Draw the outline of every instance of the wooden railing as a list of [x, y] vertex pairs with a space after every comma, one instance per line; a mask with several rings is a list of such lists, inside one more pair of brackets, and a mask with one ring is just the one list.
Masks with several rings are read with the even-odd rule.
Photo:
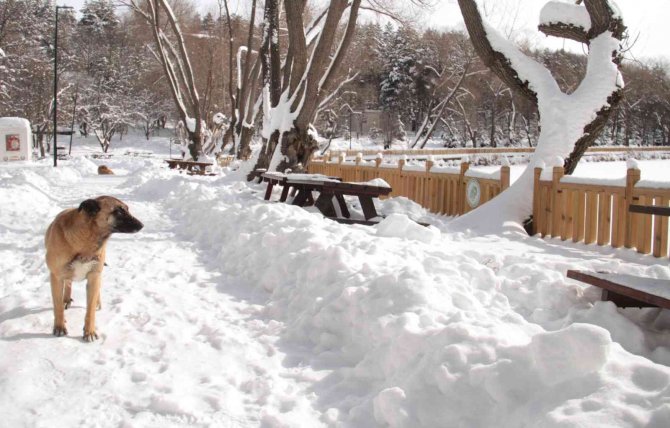
[[638, 252], [661, 257], [668, 257], [668, 217], [663, 216], [630, 212], [630, 205], [635, 204], [668, 207], [670, 199], [670, 187], [646, 184], [640, 181], [640, 169], [629, 168], [624, 182], [580, 182], [570, 177], [563, 177], [563, 167], [553, 167], [551, 179], [542, 180], [542, 169], [535, 168], [535, 187], [533, 204], [534, 232], [546, 236], [588, 244], [609, 245], [616, 247], [636, 248]]
[[382, 159], [378, 159], [373, 163], [365, 163], [358, 157], [355, 163], [343, 162], [337, 163], [315, 160], [309, 163], [308, 172], [340, 177], [345, 181], [364, 182], [379, 178], [384, 179], [392, 188], [391, 197], [404, 196], [418, 203], [433, 213], [449, 215], [460, 215], [473, 209], [466, 199], [466, 186], [469, 180], [476, 180], [480, 194], [479, 205], [483, 204], [494, 197], [510, 185], [510, 166], [503, 166], [497, 174], [486, 175], [469, 173], [469, 163], [465, 162], [460, 164], [459, 168], [434, 168], [434, 163], [429, 160], [425, 162], [425, 167], [407, 166], [405, 160], [401, 159], [394, 165], [382, 164]]
[[[564, 176], [563, 167], [554, 167], [547, 177], [542, 177], [542, 169], [535, 168], [533, 200], [533, 232], [545, 237], [556, 237], [562, 240], [604, 246], [636, 248], [638, 252], [659, 257], [669, 257], [669, 229], [667, 216], [630, 212], [630, 205], [670, 206], [670, 186], [640, 181], [641, 174], [639, 169], [629, 168], [624, 180], [587, 180]], [[408, 164], [403, 158], [395, 164], [383, 164], [381, 158], [371, 162], [364, 162], [359, 155], [355, 162], [346, 162], [340, 157], [339, 162], [313, 161], [309, 164], [309, 172], [341, 177], [345, 181], [364, 182], [379, 178], [384, 179], [392, 188], [391, 197], [404, 196], [420, 204], [431, 212], [450, 216], [461, 215], [473, 209], [466, 196], [466, 188], [470, 180], [476, 180], [480, 194], [479, 205], [488, 202], [510, 185], [510, 166], [502, 166], [497, 174], [485, 175], [469, 170], [469, 163], [463, 161], [458, 168], [435, 167], [433, 161], [427, 160], [424, 167]]]
[[[320, 156], [329, 160], [337, 160], [343, 153], [346, 158], [351, 158], [356, 157], [359, 153], [363, 156], [374, 156], [381, 152], [384, 157], [393, 156], [406, 156], [409, 158], [424, 158], [428, 156], [463, 155], [511, 154], [533, 153], [535, 149], [530, 147], [503, 147], [497, 148], [486, 147], [482, 148], [455, 148], [433, 149], [411, 149], [403, 150], [399, 149], [383, 150], [332, 150], [328, 152], [326, 156]], [[625, 146], [595, 146], [587, 149], [587, 153], [618, 153], [641, 152], [670, 152], [670, 146], [627, 147]]]

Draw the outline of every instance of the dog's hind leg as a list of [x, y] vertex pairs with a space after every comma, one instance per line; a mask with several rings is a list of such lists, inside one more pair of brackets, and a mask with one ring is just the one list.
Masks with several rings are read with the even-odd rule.
[[73, 301], [71, 297], [72, 285], [72, 281], [65, 281], [64, 288], [64, 308], [67, 310], [71, 305]]
[[83, 337], [84, 341], [91, 342], [99, 338], [96, 331], [95, 318], [96, 307], [99, 301], [100, 296], [101, 276], [101, 272], [89, 272], [87, 279], [87, 304]]
[[67, 335], [67, 330], [65, 326], [64, 307], [64, 281], [58, 279], [54, 274], [50, 274], [50, 279], [53, 303], [54, 305], [54, 320], [53, 335], [58, 336]]

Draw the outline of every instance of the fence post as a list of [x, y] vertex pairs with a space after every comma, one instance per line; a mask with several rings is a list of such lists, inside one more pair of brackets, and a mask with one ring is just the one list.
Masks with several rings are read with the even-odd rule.
[[552, 172], [552, 179], [551, 214], [551, 220], [548, 234], [553, 237], [560, 237], [562, 230], [562, 221], [561, 217], [563, 206], [561, 199], [562, 194], [562, 190], [560, 190], [560, 181], [564, 174], [564, 168], [561, 166], [554, 166]]
[[507, 165], [505, 165], [501, 167], [500, 174], [500, 182], [501, 192], [508, 188], [510, 185], [510, 167]]
[[469, 168], [469, 159], [466, 158], [461, 162], [458, 183], [457, 204], [458, 208], [457, 215], [462, 215], [465, 210], [465, 174]]
[[356, 155], [355, 161], [354, 174], [354, 180], [357, 182], [362, 181], [361, 177], [362, 175], [362, 170], [360, 165], [363, 159], [363, 157], [362, 153], [358, 152]]
[[535, 167], [534, 170], [533, 200], [533, 212], [532, 231], [533, 235], [537, 234], [539, 230], [539, 225], [541, 213], [540, 212], [540, 179], [542, 171], [542, 167]]
[[625, 203], [626, 213], [624, 217], [625, 219], [625, 225], [624, 229], [625, 233], [624, 246], [627, 248], [632, 248], [635, 236], [633, 232], [634, 226], [633, 221], [633, 215], [629, 210], [630, 205], [633, 203], [634, 197], [634, 190], [636, 183], [641, 179], [641, 173], [639, 169], [635, 168], [628, 168], [627, 170], [625, 196]]

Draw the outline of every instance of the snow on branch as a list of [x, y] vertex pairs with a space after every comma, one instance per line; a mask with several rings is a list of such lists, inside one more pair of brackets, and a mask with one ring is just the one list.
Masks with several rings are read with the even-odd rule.
[[591, 20], [588, 12], [585, 6], [557, 1], [549, 1], [542, 9], [540, 13], [540, 22], [538, 29], [546, 35], [570, 39], [583, 43], [588, 43], [589, 39], [588, 32], [591, 28]]
[[570, 25], [575, 27], [579, 27], [586, 31], [589, 31], [591, 27], [591, 19], [585, 6], [559, 1], [551, 1], [545, 4], [540, 13], [540, 25], [561, 24]]

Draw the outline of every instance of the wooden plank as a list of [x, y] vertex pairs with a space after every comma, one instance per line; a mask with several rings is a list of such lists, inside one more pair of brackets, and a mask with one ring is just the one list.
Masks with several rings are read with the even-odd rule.
[[[651, 278], [634, 277], [630, 275], [618, 274], [610, 274], [572, 270], [567, 270], [567, 277], [573, 279], [598, 287], [613, 293], [633, 299], [636, 303], [628, 306], [643, 306], [650, 305], [670, 309], [670, 299], [643, 290], [642, 288], [650, 288], [663, 289], [667, 286], [670, 290], [670, 280], [662, 280]], [[630, 284], [637, 283], [641, 284], [636, 288]], [[649, 283], [652, 287], [645, 285]]]
[[[552, 237], [561, 237], [563, 234], [565, 215], [564, 211], [566, 206], [565, 201], [565, 193], [560, 189], [553, 188], [554, 194], [552, 200]], [[556, 183], [554, 184], [557, 186], [560, 184]]]
[[574, 208], [575, 210], [573, 215], [575, 219], [574, 222], [575, 226], [573, 232], [573, 242], [580, 242], [584, 240], [585, 232], [585, 193], [579, 190], [574, 192], [575, 196]]
[[[644, 254], [649, 254], [651, 251], [651, 234], [652, 216], [636, 212], [635, 217], [637, 217], [636, 224], [637, 222], [637, 252]], [[646, 196], [641, 196], [638, 198], [640, 205], [649, 205], [650, 199]]]
[[670, 207], [658, 205], [659, 206], [647, 205], [631, 205], [629, 208], [631, 212], [637, 213], [650, 214], [664, 216], [670, 216]]
[[586, 194], [585, 228], [584, 244], [590, 244], [596, 242], [597, 232], [597, 194], [589, 190]]
[[617, 227], [619, 235], [619, 239], [616, 243], [618, 249], [619, 248], [625, 246], [627, 230], [628, 229], [627, 222], [628, 210], [628, 206], [625, 195], [617, 195], [619, 203], [618, 210], [618, 216]]
[[[668, 217], [663, 215], [656, 215], [654, 218], [653, 252], [654, 257], [666, 257], [668, 254]], [[656, 200], [656, 208], [669, 208], [668, 203], [669, 197], [658, 197]]]
[[603, 246], [610, 243], [611, 237], [611, 195], [606, 193], [599, 194], [598, 221], [598, 228], [597, 245]]
[[625, 199], [622, 195], [614, 194], [612, 203], [612, 230], [611, 245], [615, 248], [619, 248], [623, 245], [624, 237], [625, 215]]
[[540, 232], [539, 224], [540, 220], [540, 195], [541, 191], [540, 180], [542, 169], [535, 167], [534, 170], [533, 202], [532, 208], [533, 224], [533, 229], [532, 233], [534, 235]]
[[561, 239], [565, 241], [573, 236], [574, 220], [574, 192], [568, 190], [564, 190], [564, 198], [563, 200], [565, 204], [562, 212], [563, 216], [562, 220], [564, 224], [562, 230]]

